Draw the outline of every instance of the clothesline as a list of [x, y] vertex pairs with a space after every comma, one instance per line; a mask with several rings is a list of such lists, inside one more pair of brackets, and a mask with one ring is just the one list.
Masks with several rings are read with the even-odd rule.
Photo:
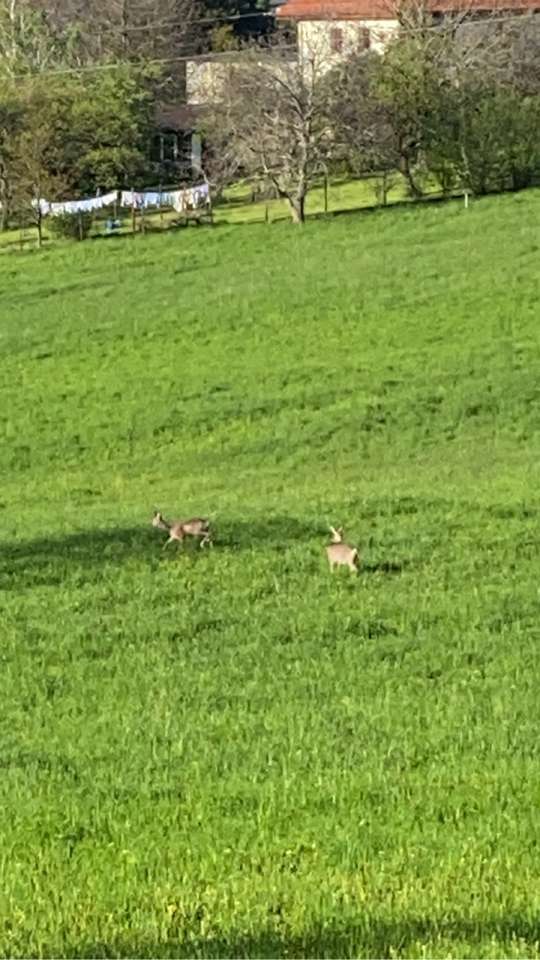
[[115, 203], [122, 207], [140, 211], [153, 208], [171, 207], [176, 211], [180, 213], [208, 205], [210, 201], [209, 185], [205, 183], [198, 186], [171, 191], [150, 190], [146, 191], [112, 191], [103, 195], [71, 201], [57, 202], [50, 202], [44, 199], [34, 200], [32, 205], [39, 209], [42, 216], [53, 216], [91, 212], [95, 212]]

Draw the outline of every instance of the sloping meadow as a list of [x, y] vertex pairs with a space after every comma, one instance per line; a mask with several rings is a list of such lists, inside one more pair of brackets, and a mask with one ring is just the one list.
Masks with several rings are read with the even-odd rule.
[[[538, 957], [540, 795], [538, 734], [540, 361], [539, 348], [538, 191], [481, 201], [467, 210], [455, 203], [320, 220], [299, 231], [284, 225], [218, 228], [143, 238], [104, 240], [0, 260], [0, 659], [1, 732], [0, 953], [4, 956], [287, 956]], [[155, 507], [167, 517], [210, 516], [216, 531], [214, 549], [162, 547], [165, 535], [149, 525]], [[330, 574], [324, 553], [329, 524], [341, 525], [362, 556], [361, 573]]]

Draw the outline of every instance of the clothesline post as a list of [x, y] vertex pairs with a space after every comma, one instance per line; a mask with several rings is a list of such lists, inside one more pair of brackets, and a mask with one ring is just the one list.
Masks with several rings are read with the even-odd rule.
[[208, 181], [205, 176], [205, 182], [207, 189], [207, 200], [208, 208], [209, 212], [210, 222], [213, 226], [214, 221], [214, 217], [212, 199], [212, 195], [210, 187], [210, 183]]
[[162, 230], [164, 229], [164, 225], [163, 204], [162, 200], [163, 186], [160, 182], [159, 189], [159, 207], [160, 229]]
[[79, 240], [82, 242], [83, 238], [83, 226], [82, 213], [79, 209], [78, 216]]
[[36, 217], [37, 239], [37, 245], [38, 249], [42, 249], [42, 216], [41, 205], [38, 201]]
[[135, 238], [136, 230], [136, 212], [135, 199], [133, 195], [133, 189], [132, 192], [132, 233]]

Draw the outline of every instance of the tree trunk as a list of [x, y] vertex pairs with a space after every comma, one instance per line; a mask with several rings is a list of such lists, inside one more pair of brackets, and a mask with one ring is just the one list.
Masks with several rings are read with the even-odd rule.
[[9, 193], [0, 188], [0, 201], [1, 205], [0, 214], [0, 231], [4, 232], [9, 229], [10, 213]]
[[383, 206], [387, 206], [389, 189], [388, 176], [386, 171], [382, 173], [381, 192], [381, 198]]
[[292, 222], [298, 225], [302, 225], [305, 221], [305, 195], [296, 195], [287, 197], [291, 214]]
[[0, 231], [5, 231], [8, 229], [11, 210], [11, 200], [9, 186], [7, 177], [0, 173], [0, 202], [1, 206], [0, 213]]
[[399, 165], [400, 171], [406, 180], [408, 185], [411, 196], [416, 200], [420, 199], [423, 195], [422, 189], [416, 182], [413, 175], [411, 167], [411, 162], [409, 156], [406, 154], [402, 154]]

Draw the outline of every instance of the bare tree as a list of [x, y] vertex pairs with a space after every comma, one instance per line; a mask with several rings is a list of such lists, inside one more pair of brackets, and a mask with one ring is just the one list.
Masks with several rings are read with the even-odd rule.
[[374, 92], [374, 86], [380, 62], [379, 55], [366, 52], [355, 56], [335, 68], [329, 76], [329, 82], [335, 85], [335, 96], [339, 103], [339, 109], [335, 115], [335, 125], [333, 131], [335, 142], [336, 158], [354, 175], [376, 175], [376, 196], [379, 203], [386, 204], [389, 191], [400, 181], [398, 172], [401, 158], [398, 145], [390, 119], [388, 107]]
[[14, 36], [19, 40], [32, 23], [39, 26], [42, 41], [54, 38], [57, 45], [69, 49], [70, 64], [81, 66], [109, 60], [160, 60], [171, 75], [175, 73], [174, 61], [193, 50], [199, 0], [14, 0], [0, 0], [0, 51], [7, 47], [7, 41]]
[[88, 57], [149, 58], [168, 58], [185, 54], [197, 15], [197, 0], [93, 0], [31, 0], [34, 4], [50, 13], [56, 22], [64, 26], [79, 24], [82, 43]]
[[335, 84], [328, 83], [328, 65], [323, 55], [314, 48], [293, 59], [287, 46], [278, 42], [265, 49], [251, 45], [244, 50], [237, 61], [221, 72], [218, 82], [208, 88], [204, 130], [213, 152], [233, 154], [237, 169], [243, 170], [244, 174], [272, 184], [279, 196], [287, 200], [293, 222], [300, 224], [304, 222], [306, 197], [311, 186], [326, 168], [334, 155], [336, 144], [334, 133], [339, 102]]
[[11, 78], [23, 74], [37, 73], [73, 63], [72, 57], [74, 32], [70, 29], [62, 31], [58, 30], [45, 10], [35, 7], [31, 0], [0, 0], [0, 76]]

